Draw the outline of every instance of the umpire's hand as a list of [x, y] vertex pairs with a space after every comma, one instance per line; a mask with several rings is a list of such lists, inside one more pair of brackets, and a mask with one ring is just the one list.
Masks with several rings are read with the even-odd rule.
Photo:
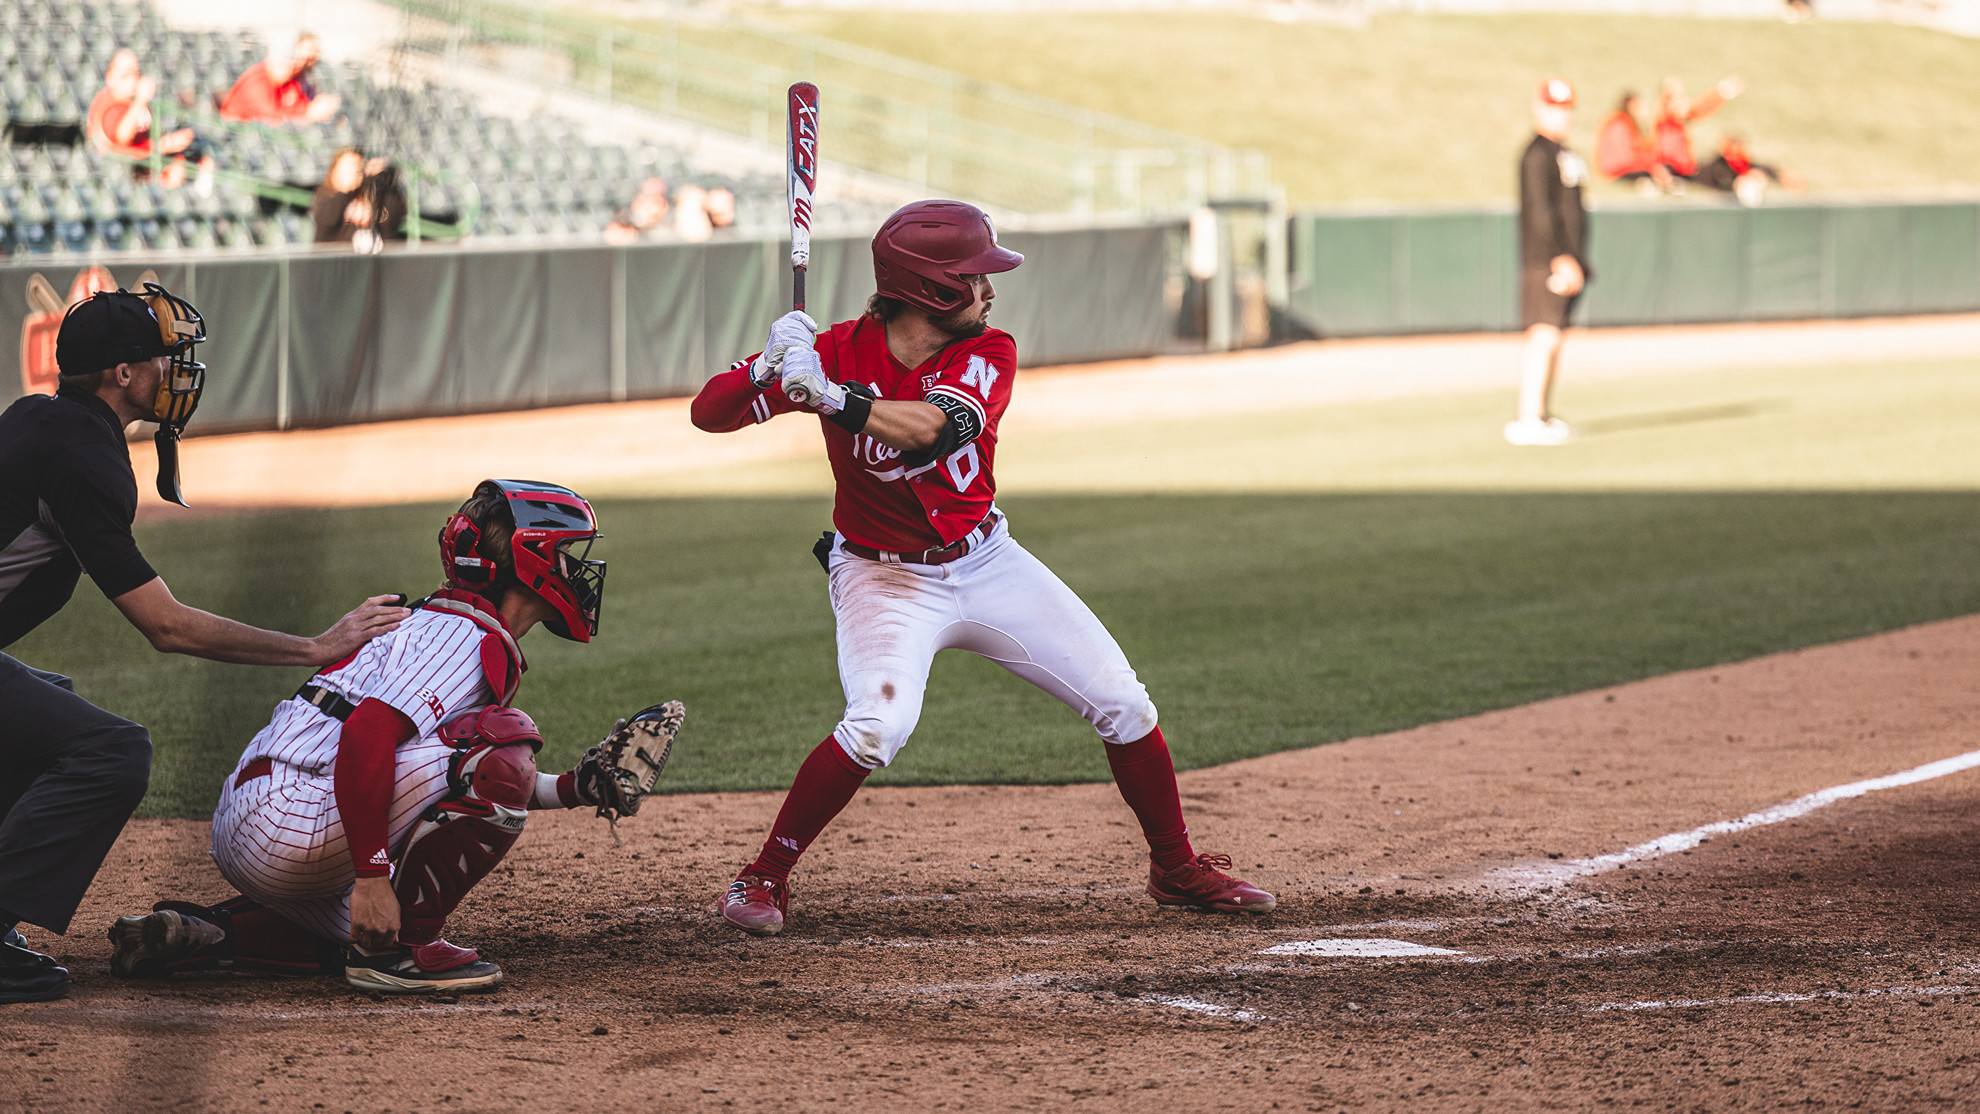
[[331, 628], [311, 641], [318, 655], [313, 664], [324, 665], [343, 660], [374, 638], [394, 630], [412, 613], [404, 607], [405, 597], [401, 595], [382, 595], [368, 598], [360, 607], [348, 613]]

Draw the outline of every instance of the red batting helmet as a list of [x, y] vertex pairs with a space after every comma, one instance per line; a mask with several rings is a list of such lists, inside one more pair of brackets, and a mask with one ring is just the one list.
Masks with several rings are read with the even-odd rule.
[[[586, 643], [597, 633], [606, 568], [605, 561], [588, 559], [589, 547], [600, 536], [591, 504], [570, 489], [548, 483], [514, 480], [485, 480], [468, 502], [499, 493], [514, 519], [510, 545], [513, 580], [541, 595], [559, 615], [544, 624], [554, 635]], [[500, 565], [480, 552], [480, 543], [488, 522], [477, 523], [465, 513], [468, 503], [445, 523], [439, 538], [445, 578], [450, 585], [480, 592], [496, 586], [503, 580]]]
[[1022, 264], [1023, 255], [998, 246], [994, 226], [986, 213], [966, 203], [946, 200], [926, 200], [905, 205], [886, 220], [872, 241], [877, 292], [938, 315], [951, 314], [967, 306], [971, 299], [969, 284], [960, 276], [1006, 272]]

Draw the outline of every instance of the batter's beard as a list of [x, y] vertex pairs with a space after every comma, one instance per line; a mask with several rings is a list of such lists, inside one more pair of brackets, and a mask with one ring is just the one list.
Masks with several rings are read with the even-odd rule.
[[987, 313], [972, 320], [966, 320], [967, 309], [961, 313], [939, 318], [932, 319], [932, 324], [939, 330], [955, 339], [968, 339], [982, 336], [987, 330]]

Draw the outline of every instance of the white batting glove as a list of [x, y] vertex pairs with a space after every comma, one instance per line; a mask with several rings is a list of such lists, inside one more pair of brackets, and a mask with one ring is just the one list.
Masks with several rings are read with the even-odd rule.
[[845, 406], [846, 391], [843, 386], [826, 378], [820, 358], [815, 351], [807, 347], [794, 347], [787, 350], [782, 361], [781, 388], [788, 399], [827, 416], [839, 413]]
[[794, 348], [812, 349], [818, 330], [815, 321], [801, 311], [792, 311], [773, 322], [764, 350], [750, 369], [750, 379], [760, 389], [768, 389], [779, 382], [786, 353]]

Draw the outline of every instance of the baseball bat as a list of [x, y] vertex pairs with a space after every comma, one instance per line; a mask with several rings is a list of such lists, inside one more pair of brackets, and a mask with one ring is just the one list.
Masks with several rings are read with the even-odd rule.
[[[806, 287], [819, 135], [819, 91], [813, 83], [801, 82], [790, 85], [787, 96], [787, 193], [790, 225], [793, 303], [794, 310], [803, 311], [806, 305]], [[801, 388], [786, 392], [793, 402], [808, 406], [814, 401]]]

